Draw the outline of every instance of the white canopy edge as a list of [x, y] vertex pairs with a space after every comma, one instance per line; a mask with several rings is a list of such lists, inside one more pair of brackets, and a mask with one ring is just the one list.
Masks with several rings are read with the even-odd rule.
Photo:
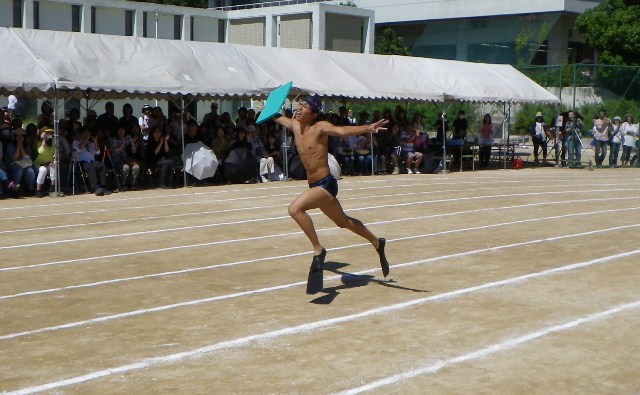
[[323, 97], [362, 100], [407, 100], [440, 102], [449, 100], [490, 103], [559, 103], [558, 98], [509, 65], [484, 64], [413, 57], [349, 53], [330, 51], [279, 48], [105, 35], [9, 28], [0, 28], [0, 47], [12, 66], [0, 68], [0, 94], [13, 93], [52, 96], [55, 89], [61, 97], [81, 95], [88, 91], [99, 93], [108, 98], [150, 98], [162, 95], [183, 95], [200, 98], [262, 97], [275, 88], [292, 80], [296, 92], [317, 94]]

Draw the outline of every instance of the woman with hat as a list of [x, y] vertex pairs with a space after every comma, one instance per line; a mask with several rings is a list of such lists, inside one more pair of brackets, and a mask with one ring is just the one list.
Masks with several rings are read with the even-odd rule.
[[548, 128], [543, 119], [543, 116], [541, 112], [537, 112], [534, 120], [531, 125], [530, 129], [530, 133], [532, 137], [532, 141], [534, 146], [534, 153], [535, 163], [539, 163], [539, 154], [540, 148], [542, 148], [543, 158], [543, 163], [547, 163], [547, 152], [546, 131]]

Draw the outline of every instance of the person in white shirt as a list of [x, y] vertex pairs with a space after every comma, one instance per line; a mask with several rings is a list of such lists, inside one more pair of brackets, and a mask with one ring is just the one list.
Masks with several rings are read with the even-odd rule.
[[152, 111], [152, 107], [146, 103], [142, 109], [143, 115], [138, 119], [138, 123], [140, 127], [140, 131], [142, 135], [142, 139], [145, 141], [149, 141], [150, 121], [150, 116]]
[[547, 163], [547, 157], [548, 149], [546, 139], [546, 131], [548, 128], [543, 119], [543, 116], [541, 112], [538, 112], [535, 117], [534, 121], [531, 125], [530, 132], [532, 137], [532, 141], [534, 146], [534, 153], [535, 163], [539, 163], [539, 154], [540, 148], [542, 149], [543, 159], [543, 163]]
[[[620, 148], [623, 138], [622, 120], [619, 116], [615, 116], [613, 122], [610, 134], [610, 141], [609, 166], [617, 166], [617, 162]], [[631, 117], [628, 114], [627, 117]]]
[[633, 117], [628, 113], [625, 118], [625, 122], [621, 125], [621, 129], [620, 134], [622, 138], [622, 145], [623, 151], [622, 155], [621, 160], [623, 166], [630, 164], [631, 151], [635, 147], [636, 143], [636, 138], [638, 135], [638, 124], [633, 124]]
[[100, 154], [100, 152], [96, 137], [91, 135], [88, 129], [84, 126], [80, 128], [80, 138], [73, 142], [73, 149], [76, 154], [77, 160], [81, 165], [83, 170], [88, 173], [92, 190], [98, 197], [106, 194], [110, 194], [110, 191], [106, 190], [104, 187], [106, 183], [106, 170], [103, 162], [96, 161], [95, 156]]

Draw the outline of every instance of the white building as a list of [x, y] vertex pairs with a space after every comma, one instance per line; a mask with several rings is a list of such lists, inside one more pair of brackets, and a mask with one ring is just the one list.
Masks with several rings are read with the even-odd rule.
[[[343, 0], [326, 1], [314, 0], [210, 0], [210, 6], [219, 8], [201, 9], [117, 0], [87, 0], [79, 3], [72, 0], [0, 0], [0, 26], [170, 39], [243, 44], [293, 48], [306, 48], [369, 53], [374, 51], [374, 35], [391, 26], [402, 38], [414, 56], [496, 63], [525, 64], [555, 64], [580, 61], [594, 56], [572, 28], [579, 14], [598, 4], [600, 0], [500, 0], [488, 1], [464, 0], [354, 0], [355, 7], [339, 5], [352, 2]], [[197, 112], [201, 118], [208, 106], [201, 103]], [[227, 112], [240, 103], [229, 103]]]

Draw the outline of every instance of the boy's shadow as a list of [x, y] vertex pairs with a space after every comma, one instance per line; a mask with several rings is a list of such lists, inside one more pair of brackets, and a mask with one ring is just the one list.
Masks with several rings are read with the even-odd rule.
[[410, 288], [396, 285], [394, 280], [388, 280], [377, 279], [371, 275], [361, 275], [349, 273], [342, 271], [343, 268], [349, 266], [349, 264], [340, 262], [330, 261], [324, 263], [323, 269], [336, 274], [341, 275], [341, 279], [342, 285], [323, 289], [322, 292], [326, 294], [310, 301], [310, 303], [319, 304], [330, 304], [339, 294], [338, 290], [341, 290], [366, 286], [373, 282], [383, 286], [420, 293], [429, 291]]

